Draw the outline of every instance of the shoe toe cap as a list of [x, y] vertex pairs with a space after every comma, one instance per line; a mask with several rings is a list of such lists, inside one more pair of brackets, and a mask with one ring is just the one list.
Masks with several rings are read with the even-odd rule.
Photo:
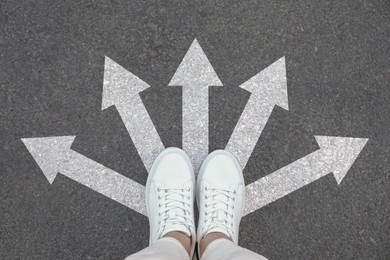
[[188, 159], [184, 157], [181, 153], [172, 152], [166, 154], [161, 158], [155, 170], [155, 174], [154, 178], [155, 182], [161, 183], [165, 186], [170, 186], [175, 185], [173, 186], [181, 185], [190, 181], [194, 178], [192, 178], [193, 173], [191, 165], [189, 165]]
[[217, 151], [208, 161], [203, 170], [204, 172], [203, 180], [212, 185], [218, 187], [224, 187], [228, 188], [232, 186], [240, 185], [244, 185], [241, 168], [238, 164], [237, 160], [230, 154], [225, 151]]

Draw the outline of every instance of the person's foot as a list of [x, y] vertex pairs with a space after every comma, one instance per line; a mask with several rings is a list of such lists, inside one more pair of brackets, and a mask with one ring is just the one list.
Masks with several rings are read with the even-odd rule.
[[197, 233], [198, 243], [207, 235], [211, 233], [216, 233], [222, 235], [221, 237], [228, 237], [237, 246], [238, 242], [239, 224], [244, 210], [245, 194], [245, 186], [241, 168], [236, 158], [230, 153], [224, 150], [217, 150], [210, 154], [203, 163], [197, 181], [197, 195], [196, 197], [199, 210], [199, 220]]
[[191, 239], [190, 257], [192, 257], [195, 245], [196, 237], [194, 221], [194, 207], [195, 181], [195, 177], [190, 160], [184, 151], [178, 148], [167, 148], [159, 155], [153, 164], [148, 177], [146, 187], [146, 204], [150, 227], [150, 237], [149, 244], [152, 244], [164, 236], [180, 232]]

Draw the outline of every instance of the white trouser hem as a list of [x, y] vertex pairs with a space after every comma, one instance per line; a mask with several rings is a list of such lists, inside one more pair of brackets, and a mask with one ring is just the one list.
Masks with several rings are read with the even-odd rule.
[[212, 242], [208, 245], [201, 258], [201, 260], [216, 260], [214, 259], [223, 260], [267, 260], [267, 258], [249, 250], [236, 245], [231, 241], [227, 239], [221, 238], [222, 239], [217, 239]]
[[169, 260], [176, 259], [191, 260], [187, 252], [184, 247], [177, 239], [169, 237], [163, 237], [150, 246], [132, 255], [128, 256], [125, 260], [142, 260], [146, 259], [151, 260]]

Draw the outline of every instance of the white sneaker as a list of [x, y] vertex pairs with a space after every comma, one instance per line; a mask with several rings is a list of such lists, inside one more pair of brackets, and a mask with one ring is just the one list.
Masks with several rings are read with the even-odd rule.
[[195, 176], [193, 170], [190, 159], [184, 151], [178, 148], [167, 148], [159, 155], [153, 164], [148, 177], [146, 187], [146, 206], [149, 219], [150, 229], [150, 236], [149, 245], [151, 245], [159, 239], [169, 232], [174, 231], [182, 232], [191, 237], [192, 242], [191, 253], [191, 259], [193, 254], [195, 246], [196, 238], [194, 219]]
[[210, 154], [203, 163], [201, 167], [197, 182], [197, 202], [199, 210], [199, 218], [197, 235], [199, 243], [203, 237], [212, 232], [221, 232], [230, 237], [236, 246], [238, 242], [239, 224], [243, 213], [245, 200], [245, 186], [241, 168], [236, 158], [230, 153], [224, 150], [217, 150]]

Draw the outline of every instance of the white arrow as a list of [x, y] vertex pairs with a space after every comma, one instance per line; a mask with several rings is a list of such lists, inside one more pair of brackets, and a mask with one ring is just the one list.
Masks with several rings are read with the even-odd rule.
[[270, 174], [246, 186], [246, 202], [244, 214], [248, 214], [305, 186], [332, 172], [339, 185], [343, 179], [368, 140], [363, 138], [334, 137], [320, 136], [315, 136], [316, 140], [320, 147], [320, 149]]
[[50, 183], [52, 184], [58, 172], [106, 196], [111, 199], [116, 201], [146, 216], [146, 211], [144, 197], [144, 186], [84, 156], [74, 151], [70, 148], [74, 140], [75, 136], [63, 136], [61, 137], [27, 138], [22, 140], [33, 157]]
[[171, 80], [168, 86], [182, 86], [182, 123], [183, 127], [182, 140], [182, 147], [184, 151], [188, 153], [192, 161], [195, 171], [197, 172], [202, 162], [208, 154], [209, 136], [208, 132], [209, 124], [208, 116], [209, 86], [222, 86], [221, 82], [196, 39], [195, 39], [189, 49]]
[[234, 154], [241, 164], [242, 168], [246, 168], [245, 167], [275, 105], [280, 106], [288, 111], [287, 81], [286, 79], [285, 58], [283, 57], [278, 60], [240, 86], [240, 87], [252, 93], [240, 118], [231, 136], [225, 149]]
[[103, 87], [102, 110], [103, 110], [113, 105], [115, 105], [136, 148], [147, 170], [149, 171], [154, 160], [164, 148], [163, 144], [145, 107], [139, 95], [140, 92], [150, 87], [149, 85], [106, 56], [105, 61], [104, 82]]

